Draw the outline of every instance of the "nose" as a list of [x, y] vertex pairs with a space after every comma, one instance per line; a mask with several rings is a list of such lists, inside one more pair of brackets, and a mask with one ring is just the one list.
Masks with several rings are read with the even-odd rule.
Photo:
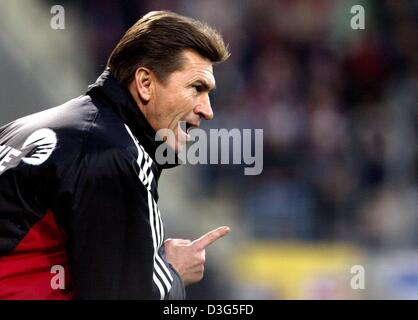
[[194, 112], [206, 120], [212, 120], [214, 116], [210, 101], [209, 95], [206, 95], [200, 102], [195, 108]]

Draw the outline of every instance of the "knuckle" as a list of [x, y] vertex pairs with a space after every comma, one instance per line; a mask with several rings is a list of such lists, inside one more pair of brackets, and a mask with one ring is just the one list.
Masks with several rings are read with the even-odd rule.
[[205, 257], [201, 254], [200, 254], [196, 256], [196, 261], [200, 264], [204, 264], [205, 262]]
[[204, 275], [204, 271], [202, 270], [203, 271], [198, 274], [198, 279], [199, 281], [203, 279]]

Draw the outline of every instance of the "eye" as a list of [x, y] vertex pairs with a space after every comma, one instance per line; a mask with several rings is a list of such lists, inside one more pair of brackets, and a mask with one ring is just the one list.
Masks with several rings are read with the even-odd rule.
[[193, 89], [194, 87], [197, 92], [202, 92], [203, 90], [203, 86], [198, 84], [197, 85], [193, 85]]

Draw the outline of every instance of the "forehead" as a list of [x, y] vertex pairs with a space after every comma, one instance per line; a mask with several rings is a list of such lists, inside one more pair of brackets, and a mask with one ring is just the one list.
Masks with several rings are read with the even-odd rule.
[[182, 69], [173, 73], [176, 74], [177, 72], [177, 76], [181, 76], [185, 81], [193, 81], [202, 80], [207, 82], [211, 87], [215, 87], [215, 81], [213, 73], [213, 65], [211, 61], [192, 50], [184, 50], [182, 54], [183, 61], [183, 65]]

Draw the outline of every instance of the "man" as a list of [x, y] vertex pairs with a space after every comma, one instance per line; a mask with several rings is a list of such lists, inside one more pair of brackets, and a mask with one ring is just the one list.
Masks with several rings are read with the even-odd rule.
[[[208, 94], [215, 86], [212, 65], [224, 61], [229, 55], [221, 36], [206, 24], [169, 12], [151, 12], [143, 17], [126, 32], [111, 54], [106, 70], [88, 90], [86, 94], [55, 108], [17, 120], [0, 128], [0, 299], [121, 299], [185, 299], [184, 286], [199, 281], [203, 276], [205, 247], [229, 232], [229, 227], [220, 227], [193, 241], [178, 239], [164, 240], [164, 229], [158, 204], [157, 182], [163, 167], [156, 162], [155, 151], [161, 143], [155, 136], [159, 129], [173, 129], [175, 141], [166, 141], [177, 153], [183, 148], [190, 128], [199, 126], [201, 119], [210, 120], [213, 116]], [[187, 123], [185, 132], [178, 125], [179, 120]]]

